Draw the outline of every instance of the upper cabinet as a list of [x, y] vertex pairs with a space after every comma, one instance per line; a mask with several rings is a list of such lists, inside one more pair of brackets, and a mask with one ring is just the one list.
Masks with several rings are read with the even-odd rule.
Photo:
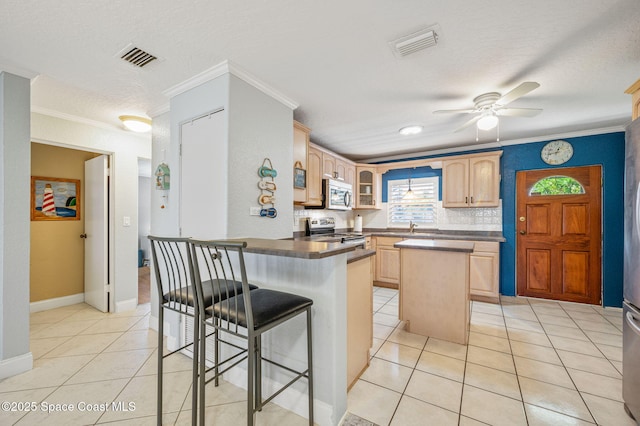
[[355, 184], [355, 163], [352, 162], [310, 142], [308, 146], [308, 163], [306, 177], [307, 181], [306, 196], [306, 202], [301, 203], [306, 206], [322, 206], [322, 179], [326, 179], [330, 178], [344, 181], [353, 185]]
[[447, 208], [458, 207], [499, 207], [500, 161], [501, 152], [476, 154], [448, 159], [443, 159], [442, 164], [443, 175], [442, 190], [443, 207]]
[[319, 150], [310, 144], [308, 152], [308, 166], [306, 171], [307, 189], [307, 200], [303, 205], [310, 206], [321, 206], [323, 201], [322, 196], [323, 152]]
[[[310, 129], [295, 120], [293, 126], [293, 151], [294, 167], [299, 167], [307, 171], [307, 178], [308, 176], [308, 155], [310, 135]], [[294, 204], [305, 204], [308, 200], [308, 184], [306, 188], [298, 188], [294, 187]]]
[[378, 177], [377, 171], [375, 167], [365, 166], [356, 166], [356, 178], [357, 180], [355, 190], [354, 190], [356, 198], [356, 209], [379, 209], [380, 207], [378, 197], [379, 194]]

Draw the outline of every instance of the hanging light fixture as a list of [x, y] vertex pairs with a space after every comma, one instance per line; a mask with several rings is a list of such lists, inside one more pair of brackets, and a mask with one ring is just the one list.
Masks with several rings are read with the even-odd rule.
[[402, 200], [413, 200], [417, 198], [413, 190], [412, 192], [411, 183], [411, 178], [409, 178], [409, 180], [408, 185], [409, 183], [408, 191], [403, 195]]
[[477, 122], [477, 128], [484, 131], [494, 129], [497, 125], [499, 120], [496, 114], [492, 111], [484, 114]]
[[129, 115], [124, 115], [119, 117], [125, 127], [129, 130], [142, 133], [150, 131], [152, 122], [150, 119], [142, 117]]

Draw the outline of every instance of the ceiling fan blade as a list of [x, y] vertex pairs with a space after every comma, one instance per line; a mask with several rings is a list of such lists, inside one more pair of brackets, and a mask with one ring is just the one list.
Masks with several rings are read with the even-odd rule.
[[483, 115], [478, 115], [469, 120], [456, 130], [453, 132], [456, 133], [472, 125], [478, 121], [482, 116]]
[[533, 117], [541, 113], [543, 109], [525, 108], [504, 108], [497, 110], [496, 114], [500, 116], [505, 116], [526, 117]]
[[510, 103], [539, 87], [541, 85], [536, 82], [524, 82], [500, 98], [495, 103], [502, 106], [506, 105]]
[[455, 109], [453, 110], [438, 110], [433, 112], [434, 114], [438, 114], [457, 113], [471, 113], [478, 112], [474, 109]]

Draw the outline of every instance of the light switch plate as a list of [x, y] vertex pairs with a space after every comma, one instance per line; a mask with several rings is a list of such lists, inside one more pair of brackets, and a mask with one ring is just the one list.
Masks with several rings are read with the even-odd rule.
[[261, 207], [250, 207], [250, 216], [260, 216]]
[[124, 216], [123, 219], [123, 226], [127, 227], [131, 225], [131, 218], [128, 216]]

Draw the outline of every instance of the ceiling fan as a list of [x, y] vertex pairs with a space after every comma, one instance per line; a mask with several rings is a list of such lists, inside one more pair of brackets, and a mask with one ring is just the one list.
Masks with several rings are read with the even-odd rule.
[[477, 128], [481, 130], [489, 130], [495, 127], [499, 121], [498, 116], [532, 117], [538, 115], [543, 109], [525, 108], [508, 108], [507, 105], [539, 87], [541, 85], [536, 82], [524, 82], [504, 95], [496, 92], [491, 92], [480, 95], [473, 99], [474, 104], [474, 108], [468, 109], [442, 110], [434, 111], [434, 114], [455, 113], [477, 114], [461, 126], [454, 132], [458, 132], [477, 122]]

